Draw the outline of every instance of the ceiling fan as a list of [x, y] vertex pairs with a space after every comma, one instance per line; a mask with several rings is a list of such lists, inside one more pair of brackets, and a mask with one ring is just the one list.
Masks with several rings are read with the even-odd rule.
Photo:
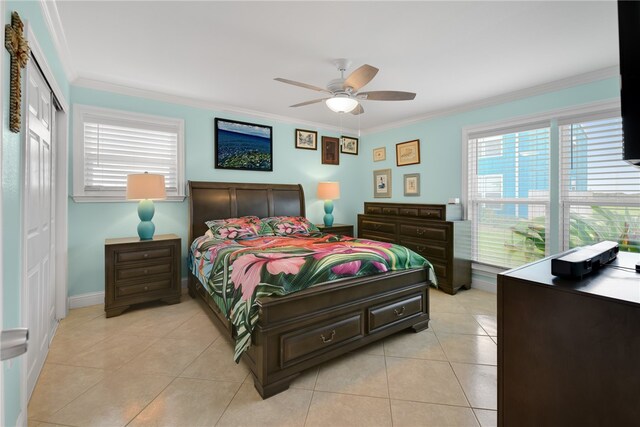
[[334, 62], [341, 74], [340, 78], [334, 79], [329, 82], [326, 89], [304, 83], [282, 78], [275, 78], [274, 80], [293, 85], [325, 93], [331, 96], [291, 105], [290, 107], [299, 107], [314, 104], [324, 101], [329, 108], [334, 112], [343, 113], [349, 112], [355, 115], [361, 114], [365, 111], [360, 103], [361, 100], [392, 101], [413, 100], [417, 94], [411, 92], [393, 91], [378, 91], [360, 92], [359, 90], [371, 81], [375, 76], [379, 70], [377, 68], [367, 64], [361, 66], [355, 70], [345, 79], [343, 74], [351, 63], [346, 59], [342, 58], [334, 61]]

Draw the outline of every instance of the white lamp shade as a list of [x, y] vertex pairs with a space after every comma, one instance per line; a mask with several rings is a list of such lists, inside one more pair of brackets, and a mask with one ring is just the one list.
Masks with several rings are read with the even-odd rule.
[[340, 191], [339, 182], [321, 182], [318, 184], [317, 195], [318, 198], [324, 200], [334, 200], [340, 198]]
[[328, 99], [325, 101], [327, 106], [333, 111], [339, 113], [347, 113], [355, 109], [358, 105], [358, 101], [355, 99], [343, 96], [337, 96]]
[[132, 200], [155, 199], [166, 199], [165, 180], [164, 175], [144, 173], [145, 174], [129, 174], [127, 177], [127, 191], [126, 198]]

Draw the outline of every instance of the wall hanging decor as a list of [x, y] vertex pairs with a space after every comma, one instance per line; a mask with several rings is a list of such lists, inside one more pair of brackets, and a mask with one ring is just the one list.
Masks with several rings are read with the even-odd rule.
[[268, 126], [217, 118], [215, 118], [215, 168], [257, 171], [273, 171], [272, 152], [272, 127]]
[[374, 198], [390, 198], [392, 193], [391, 186], [391, 169], [385, 169], [381, 170], [373, 170], [374, 178]]
[[313, 131], [300, 129], [295, 129], [295, 148], [302, 149], [317, 150], [317, 132]]
[[396, 160], [397, 166], [402, 166], [420, 163], [420, 141], [417, 139], [413, 140], [396, 144]]
[[339, 165], [339, 138], [323, 136], [322, 139], [322, 164]]
[[21, 124], [21, 74], [20, 70], [26, 66], [29, 56], [29, 47], [23, 33], [24, 26], [17, 12], [14, 11], [11, 16], [11, 24], [5, 25], [5, 46], [10, 55], [10, 98], [9, 121], [9, 127], [10, 131], [16, 133], [20, 132]]
[[420, 173], [415, 173], [413, 174], [404, 174], [404, 196], [420, 196]]
[[341, 148], [341, 153], [347, 154], [358, 155], [358, 145], [359, 141], [358, 138], [351, 137], [345, 136], [340, 137], [342, 141]]
[[374, 162], [383, 161], [386, 159], [386, 149], [385, 147], [381, 147], [373, 150], [373, 158]]

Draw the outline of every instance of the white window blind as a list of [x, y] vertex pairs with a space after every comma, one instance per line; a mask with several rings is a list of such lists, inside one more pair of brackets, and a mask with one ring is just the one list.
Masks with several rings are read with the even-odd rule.
[[619, 115], [607, 117], [597, 116], [577, 118], [563, 122], [560, 127], [561, 151], [561, 191], [565, 248], [582, 246], [605, 240], [618, 241], [621, 250], [640, 252], [640, 169], [622, 160], [622, 144], [623, 138], [621, 120]]
[[76, 122], [75, 142], [74, 183], [74, 196], [116, 199], [124, 199], [128, 174], [148, 172], [165, 175], [167, 197], [183, 196], [182, 146], [183, 128], [182, 121], [108, 110], [101, 110], [80, 106], [77, 116], [80, 120]]
[[469, 135], [468, 144], [468, 195], [469, 217], [473, 223], [473, 259], [478, 262], [501, 267], [512, 267], [543, 257], [547, 253], [546, 232], [548, 228], [549, 193], [549, 155], [550, 127], [538, 124], [519, 128]]

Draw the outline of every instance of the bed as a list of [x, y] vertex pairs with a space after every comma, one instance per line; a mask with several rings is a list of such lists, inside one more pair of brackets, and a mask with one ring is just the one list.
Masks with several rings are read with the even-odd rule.
[[[302, 371], [390, 335], [401, 330], [411, 328], [417, 332], [429, 327], [429, 267], [422, 267], [399, 271], [391, 271], [363, 277], [342, 279], [317, 285], [291, 294], [275, 297], [261, 297], [257, 300], [258, 316], [251, 338], [251, 346], [241, 355], [251, 371], [256, 389], [264, 399], [287, 389], [289, 385]], [[206, 182], [189, 181], [190, 209], [189, 248], [193, 241], [207, 232], [208, 228], [205, 222], [209, 220], [254, 215], [260, 218], [276, 216], [305, 216], [304, 192], [301, 185]], [[214, 322], [222, 328], [231, 340], [236, 336], [236, 330], [197, 277], [189, 270], [188, 287], [190, 296], [199, 300]]]

